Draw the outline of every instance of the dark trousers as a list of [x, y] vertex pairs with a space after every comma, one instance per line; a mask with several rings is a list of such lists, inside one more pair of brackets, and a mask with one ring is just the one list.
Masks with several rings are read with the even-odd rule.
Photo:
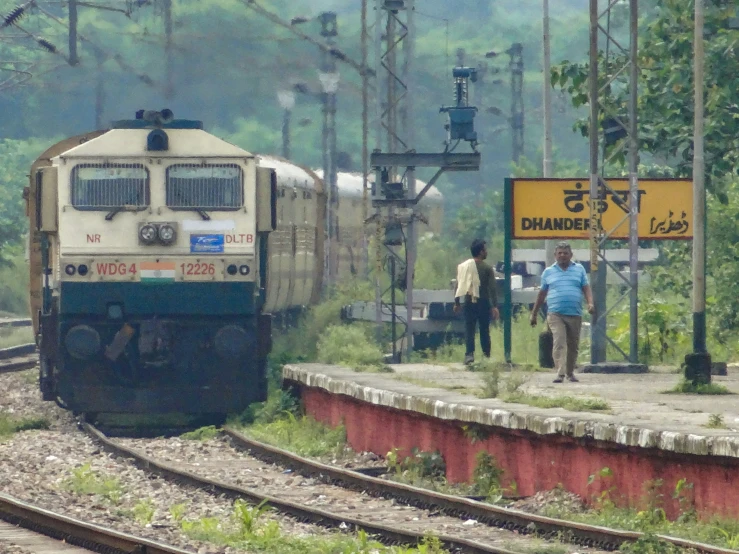
[[478, 299], [474, 304], [471, 299], [468, 295], [465, 299], [464, 309], [465, 321], [466, 355], [474, 355], [475, 345], [476, 328], [479, 323], [480, 331], [480, 342], [482, 351], [484, 356], [490, 357], [491, 351], [490, 325], [491, 321], [491, 304], [489, 300], [485, 299]]

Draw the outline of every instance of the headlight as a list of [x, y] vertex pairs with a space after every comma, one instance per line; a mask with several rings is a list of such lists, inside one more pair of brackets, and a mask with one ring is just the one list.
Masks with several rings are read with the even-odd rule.
[[150, 224], [144, 224], [139, 230], [139, 237], [141, 241], [145, 244], [153, 244], [157, 237], [157, 229], [154, 225]]
[[166, 223], [159, 226], [158, 235], [162, 243], [166, 244], [170, 244], [174, 242], [176, 238], [176, 232], [175, 228], [171, 225]]

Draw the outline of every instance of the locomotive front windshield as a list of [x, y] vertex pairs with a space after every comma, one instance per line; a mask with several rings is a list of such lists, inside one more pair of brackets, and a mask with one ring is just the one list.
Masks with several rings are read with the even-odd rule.
[[235, 210], [243, 206], [243, 177], [241, 168], [233, 164], [214, 164], [210, 165], [178, 164], [168, 167], [166, 175], [166, 202], [168, 207], [172, 209], [203, 210]]
[[107, 210], [123, 208], [142, 209], [149, 205], [149, 177], [148, 172], [144, 166], [139, 164], [81, 164], [74, 167], [71, 174], [71, 202], [74, 207], [81, 210]]

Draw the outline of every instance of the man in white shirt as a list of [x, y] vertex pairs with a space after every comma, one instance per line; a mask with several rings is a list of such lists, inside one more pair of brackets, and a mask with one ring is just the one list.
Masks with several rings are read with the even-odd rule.
[[464, 364], [470, 364], [474, 362], [474, 357], [476, 328], [479, 323], [481, 348], [485, 357], [489, 358], [491, 352], [490, 321], [498, 319], [497, 297], [495, 277], [492, 267], [484, 262], [487, 257], [486, 244], [484, 240], [474, 239], [470, 249], [472, 258], [458, 265], [457, 272], [457, 290], [455, 294], [455, 301], [454, 312], [457, 313], [461, 310], [460, 299], [464, 298], [466, 349]]

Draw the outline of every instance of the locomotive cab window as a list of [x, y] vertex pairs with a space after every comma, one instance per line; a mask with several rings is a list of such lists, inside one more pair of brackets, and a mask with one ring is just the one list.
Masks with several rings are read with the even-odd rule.
[[233, 164], [217, 164], [207, 165], [185, 164], [178, 164], [167, 167], [166, 180], [166, 204], [170, 209], [199, 210], [235, 210], [243, 207], [243, 175], [240, 167]]
[[70, 182], [72, 206], [79, 210], [97, 210], [144, 209], [149, 205], [150, 199], [148, 170], [141, 164], [79, 164], [72, 169]]

